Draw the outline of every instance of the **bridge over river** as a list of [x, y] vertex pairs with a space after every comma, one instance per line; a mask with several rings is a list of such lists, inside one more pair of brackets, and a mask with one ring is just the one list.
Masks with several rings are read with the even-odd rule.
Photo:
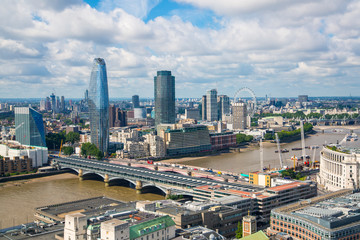
[[77, 172], [80, 179], [81, 180], [88, 175], [99, 175], [104, 181], [106, 186], [110, 186], [112, 181], [119, 180], [124, 180], [134, 185], [138, 193], [140, 193], [148, 187], [154, 187], [159, 189], [167, 195], [187, 195], [194, 196], [193, 189], [197, 187], [207, 185], [214, 186], [218, 185], [227, 188], [250, 192], [254, 192], [263, 191], [262, 187], [241, 182], [229, 182], [225, 179], [222, 180], [201, 177], [198, 175], [190, 176], [172, 172], [158, 171], [158, 167], [154, 166], [154, 169], [150, 169], [142, 167], [123, 165], [101, 161], [78, 158], [79, 157], [58, 157], [53, 160], [54, 163], [59, 165], [63, 169], [68, 168]]

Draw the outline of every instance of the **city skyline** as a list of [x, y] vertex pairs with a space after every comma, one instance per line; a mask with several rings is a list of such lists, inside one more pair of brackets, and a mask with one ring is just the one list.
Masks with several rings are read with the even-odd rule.
[[285, 97], [307, 94], [311, 96], [344, 96], [355, 95], [360, 89], [358, 69], [360, 61], [358, 47], [359, 43], [360, 27], [354, 24], [360, 11], [360, 4], [356, 1], [334, 1], [330, 4], [326, 1], [263, 1], [255, 4], [251, 1], [235, 1], [227, 0], [222, 2], [194, 0], [123, 0], [119, 1], [103, 0], [33, 1], [4, 1], [0, 27], [2, 34], [0, 38], [0, 60], [2, 64], [0, 70], [1, 96], [5, 98], [13, 98], [15, 93], [27, 98], [43, 95], [48, 97], [56, 88], [56, 95], [80, 98], [88, 83], [91, 61], [95, 57], [101, 57], [107, 60], [110, 98], [127, 97], [137, 94], [145, 98], [153, 96], [152, 77], [158, 70], [169, 69], [177, 78], [177, 97], [201, 97], [206, 90], [216, 88], [220, 92], [231, 97], [235, 89], [246, 86], [252, 88], [258, 97], [267, 95]]

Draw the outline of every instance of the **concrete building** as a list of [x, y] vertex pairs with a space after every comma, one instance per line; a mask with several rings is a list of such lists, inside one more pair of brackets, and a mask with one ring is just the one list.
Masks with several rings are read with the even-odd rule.
[[15, 141], [9, 141], [6, 143], [0, 144], [0, 155], [7, 158], [14, 159], [20, 159], [24, 157], [27, 157], [28, 159], [32, 159], [32, 167], [37, 168], [43, 166], [43, 164], [47, 164], [48, 162], [48, 148], [44, 147], [38, 147], [34, 146], [22, 145], [19, 142]]
[[65, 218], [64, 239], [69, 240], [86, 240], [87, 238], [86, 232], [87, 224], [87, 216], [81, 213], [74, 213], [65, 216]]
[[243, 130], [247, 128], [247, 107], [245, 103], [243, 102], [236, 102], [238, 103], [233, 103], [232, 107], [233, 123], [233, 129], [236, 130]]
[[196, 201], [201, 201], [232, 195], [253, 199], [251, 203], [249, 202], [247, 206], [244, 206], [246, 210], [249, 210], [257, 216], [262, 216], [258, 221], [262, 224], [267, 224], [270, 217], [270, 213], [271, 209], [299, 200], [313, 197], [317, 195], [317, 187], [315, 183], [308, 181], [309, 182], [297, 181], [293, 181], [293, 182], [269, 188], [264, 188], [254, 185], [247, 185], [240, 189], [226, 189], [220, 186], [209, 186], [207, 185], [198, 187], [193, 189], [194, 199]]
[[162, 124], [174, 124], [175, 122], [175, 77], [171, 75], [171, 71], [158, 71], [156, 76], [154, 78], [154, 87], [155, 109], [155, 125]]
[[207, 98], [206, 100], [207, 96], [205, 95], [203, 95], [202, 98], [202, 111], [201, 116], [203, 121], [206, 121], [207, 119]]
[[130, 239], [130, 231], [129, 224], [127, 221], [116, 219], [112, 219], [101, 223], [101, 239], [108, 240], [116, 240], [123, 239], [125, 240]]
[[307, 102], [308, 102], [308, 95], [299, 95], [298, 97], [298, 101], [302, 106], [302, 103]]
[[216, 121], [219, 119], [218, 116], [218, 111], [217, 94], [217, 90], [215, 89], [210, 89], [212, 90], [208, 90], [206, 96], [206, 113], [207, 115], [206, 120], [209, 121]]
[[273, 209], [271, 213], [271, 218], [270, 227], [268, 230], [268, 234], [275, 234], [281, 232], [288, 234], [294, 239], [328, 240], [333, 239], [356, 239], [360, 238], [360, 193], [355, 193], [351, 190], [345, 189], [325, 195], [294, 203], [286, 206]]
[[339, 145], [329, 145], [324, 147], [321, 151], [320, 156], [320, 172], [317, 178], [318, 183], [324, 186], [325, 189], [332, 191], [343, 189], [358, 189], [360, 186], [360, 168], [358, 160], [360, 157], [360, 149], [356, 148], [350, 148]]
[[22, 144], [32, 146], [46, 147], [45, 136], [45, 132], [43, 120], [41, 114], [30, 107], [15, 107], [15, 120], [16, 140]]
[[252, 184], [258, 185], [266, 187], [271, 187], [272, 182], [272, 178], [279, 176], [270, 173], [258, 172], [251, 172], [253, 173], [249, 173], [249, 183]]
[[249, 236], [257, 232], [257, 226], [256, 217], [249, 214], [248, 215], [243, 217], [242, 221], [243, 231], [243, 237]]
[[145, 142], [149, 144], [149, 150], [150, 156], [155, 157], [164, 157], [166, 154], [164, 142], [162, 138], [154, 134], [149, 134], [145, 135]]

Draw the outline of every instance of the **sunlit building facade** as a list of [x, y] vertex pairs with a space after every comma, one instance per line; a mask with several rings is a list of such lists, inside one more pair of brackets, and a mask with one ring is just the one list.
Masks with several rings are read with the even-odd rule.
[[89, 106], [89, 112], [91, 135], [91, 142], [97, 146], [103, 153], [108, 153], [109, 139], [109, 103], [108, 88], [106, 66], [104, 59], [100, 58], [95, 58], [94, 61], [90, 79], [88, 104]]
[[43, 119], [41, 114], [30, 107], [15, 107], [15, 118], [16, 140], [23, 145], [37, 146], [46, 147], [45, 137], [45, 133]]

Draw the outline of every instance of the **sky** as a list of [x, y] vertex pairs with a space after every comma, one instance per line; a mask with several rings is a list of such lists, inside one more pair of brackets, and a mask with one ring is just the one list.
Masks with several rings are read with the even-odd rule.
[[141, 98], [153, 98], [153, 79], [158, 70], [171, 70], [176, 82], [176, 97], [188, 97], [199, 98], [209, 89], [216, 88], [218, 93], [233, 97], [238, 89], [245, 87], [251, 88], [257, 97], [294, 97], [301, 94], [312, 96], [360, 96], [360, 1], [338, 0], [160, 0], [1, 0], [0, 17], [0, 98], [43, 98], [53, 93], [70, 98], [82, 97], [84, 92], [88, 88], [93, 59], [97, 57], [105, 58], [107, 66], [109, 92], [110, 98], [128, 98], [137, 93]]

